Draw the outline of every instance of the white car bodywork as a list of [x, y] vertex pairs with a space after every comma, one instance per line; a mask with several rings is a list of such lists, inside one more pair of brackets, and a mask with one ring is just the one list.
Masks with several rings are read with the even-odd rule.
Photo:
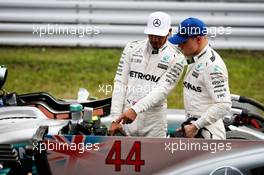
[[49, 134], [58, 134], [59, 130], [68, 123], [68, 120], [60, 120], [50, 119], [45, 116], [39, 109], [35, 107], [21, 106], [10, 106], [6, 107], [1, 107], [0, 110], [0, 143], [14, 143], [31, 140], [33, 135], [41, 125], [45, 125], [49, 126]]

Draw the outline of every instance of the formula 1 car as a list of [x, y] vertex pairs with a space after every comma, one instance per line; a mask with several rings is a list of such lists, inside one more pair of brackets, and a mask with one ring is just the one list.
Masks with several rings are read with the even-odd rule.
[[[78, 101], [59, 100], [47, 93], [43, 92], [24, 94], [9, 93], [2, 89], [6, 79], [8, 70], [3, 65], [0, 69], [0, 88], [3, 93], [0, 97], [0, 143], [11, 143], [23, 141], [30, 139], [37, 130], [39, 126], [44, 125], [49, 126], [49, 134], [58, 134], [61, 129], [67, 125], [68, 125], [71, 118], [70, 105]], [[232, 105], [231, 114], [225, 117], [224, 120], [227, 132], [227, 138], [253, 140], [257, 139], [264, 140], [264, 116], [262, 115], [264, 110], [264, 105], [252, 99], [245, 97], [236, 95], [232, 95]], [[93, 115], [99, 117], [100, 121], [97, 122], [95, 127], [99, 133], [95, 135], [101, 134], [106, 135], [106, 130], [100, 129], [101, 126], [109, 127], [111, 120], [110, 116], [111, 98], [101, 99], [102, 100], [89, 99], [86, 101], [81, 103], [83, 107], [88, 107], [93, 108]], [[176, 128], [180, 128], [185, 119], [184, 109], [168, 109], [167, 117], [168, 125], [168, 135], [173, 136], [172, 134]]]
[[[79, 103], [84, 107], [93, 108], [92, 116], [98, 116], [94, 120], [88, 121], [81, 120], [77, 125], [73, 123], [71, 118], [70, 105], [77, 102], [75, 101], [59, 100], [45, 92], [32, 93], [26, 94], [8, 93], [3, 88], [7, 75], [7, 68], [3, 66], [0, 69], [0, 86], [2, 93], [0, 97], [0, 144], [5, 144], [0, 147], [0, 164], [11, 168], [11, 174], [21, 174], [21, 172], [33, 172], [32, 167], [35, 167], [40, 174], [50, 174], [49, 168], [42, 168], [46, 165], [49, 166], [46, 152], [38, 153], [32, 149], [33, 143], [42, 143], [45, 136], [66, 135], [70, 135], [70, 138], [80, 135], [91, 136], [107, 136], [107, 128], [110, 124], [111, 120], [110, 116], [111, 98], [98, 100], [92, 99]], [[224, 118], [227, 134], [227, 139], [260, 140], [264, 140], [264, 118], [262, 114], [264, 110], [264, 105], [256, 101], [246, 97], [236, 95], [232, 95], [232, 105], [231, 114]], [[184, 110], [168, 109], [167, 117], [168, 125], [168, 137], [173, 137], [175, 129], [180, 127], [185, 120]], [[36, 161], [34, 166], [32, 160], [32, 156], [35, 156], [34, 160]], [[22, 148], [23, 153], [16, 151]]]

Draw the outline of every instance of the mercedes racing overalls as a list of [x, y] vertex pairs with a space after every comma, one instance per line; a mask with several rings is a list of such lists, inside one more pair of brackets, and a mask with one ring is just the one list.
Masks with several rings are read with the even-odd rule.
[[223, 122], [223, 117], [229, 113], [231, 106], [231, 100], [228, 82], [228, 73], [225, 65], [223, 61], [219, 55], [208, 45], [197, 55], [187, 60], [188, 66], [184, 80], [184, 104], [187, 118], [191, 117], [198, 118], [194, 123], [198, 129], [205, 128], [202, 132], [203, 137], [210, 139], [226, 139], [225, 128]]
[[176, 85], [180, 78], [186, 61], [183, 55], [170, 44], [167, 42], [159, 49], [153, 49], [148, 40], [143, 40], [141, 41], [135, 41], [126, 45], [120, 60], [114, 82], [114, 88], [112, 96], [111, 116], [113, 117], [113, 121], [117, 119], [123, 112], [130, 108], [132, 108], [137, 114], [136, 119], [130, 124], [123, 125], [123, 128], [128, 136], [162, 137], [166, 137], [167, 127], [166, 115], [167, 103], [167, 95]]

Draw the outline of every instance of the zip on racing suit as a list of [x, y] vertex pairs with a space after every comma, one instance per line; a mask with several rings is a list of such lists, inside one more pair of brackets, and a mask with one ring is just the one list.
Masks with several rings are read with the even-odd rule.
[[114, 121], [125, 111], [131, 107], [136, 112], [137, 116], [135, 120], [130, 124], [121, 125], [128, 136], [160, 137], [166, 137], [167, 127], [166, 113], [167, 105], [167, 95], [176, 85], [180, 78], [186, 61], [183, 55], [170, 44], [167, 42], [159, 49], [153, 49], [148, 40], [136, 41], [127, 44], [124, 50], [120, 60], [114, 82], [114, 88], [112, 98], [111, 115]]
[[228, 73], [225, 65], [223, 61], [219, 55], [208, 45], [198, 54], [191, 59], [187, 60], [188, 64], [186, 74], [184, 80], [184, 104], [187, 118], [191, 117], [198, 118], [194, 123], [198, 129], [205, 128], [209, 131], [202, 130], [202, 134], [204, 138], [221, 139], [226, 139], [225, 128], [223, 122], [223, 117], [229, 113], [231, 106], [231, 100], [228, 82]]

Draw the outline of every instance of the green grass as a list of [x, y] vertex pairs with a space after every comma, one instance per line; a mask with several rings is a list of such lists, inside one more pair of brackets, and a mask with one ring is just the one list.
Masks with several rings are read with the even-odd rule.
[[[107, 94], [100, 91], [100, 87], [108, 85], [113, 85], [113, 80], [122, 49], [106, 49], [84, 48], [66, 48], [16, 47], [0, 47], [0, 64], [8, 65], [9, 75], [6, 83], [4, 87], [8, 92], [26, 93], [42, 91], [48, 92], [59, 98], [76, 98], [79, 87], [87, 88], [90, 92], [91, 96], [96, 96], [100, 98], [111, 96], [111, 92]], [[230, 88], [232, 93], [252, 97], [263, 103], [264, 101], [264, 94], [262, 88], [264, 85], [264, 52], [237, 51], [233, 50], [223, 51], [218, 51], [223, 58], [228, 68], [229, 74]], [[179, 85], [169, 96], [168, 100], [170, 108], [183, 108], [182, 91], [182, 80]]]

